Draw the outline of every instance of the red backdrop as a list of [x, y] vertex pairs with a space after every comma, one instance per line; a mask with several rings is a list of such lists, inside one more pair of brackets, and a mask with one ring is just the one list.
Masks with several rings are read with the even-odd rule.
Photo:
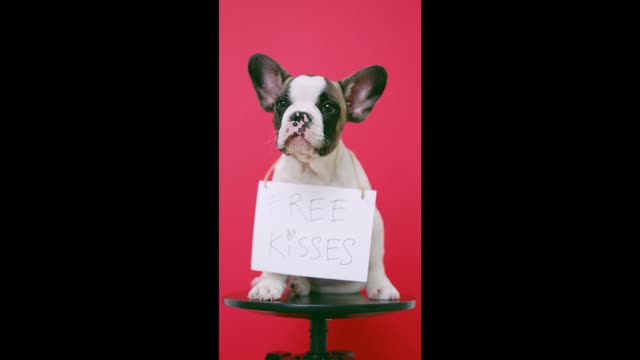
[[[421, 308], [420, 287], [421, 210], [420, 145], [421, 110], [420, 67], [420, 0], [377, 2], [361, 0], [338, 1], [334, 0], [316, 1], [287, 0], [267, 1], [220, 0], [220, 125], [220, 202], [219, 206], [220, 294], [250, 290], [250, 281], [259, 273], [250, 270], [251, 241], [257, 184], [280, 154], [274, 146], [274, 131], [270, 115], [260, 108], [247, 71], [247, 61], [253, 53], [260, 52], [272, 57], [293, 75], [312, 73], [339, 80], [364, 67], [376, 64], [384, 66], [389, 76], [386, 90], [367, 119], [361, 124], [346, 124], [342, 140], [357, 156], [367, 173], [373, 188], [378, 191], [377, 204], [385, 224], [385, 263], [387, 274], [403, 296], [414, 296], [417, 300], [416, 309], [369, 318], [329, 321], [328, 347], [352, 349], [359, 359], [419, 359], [421, 352], [420, 323]], [[299, 319], [275, 318], [225, 306], [219, 299], [220, 359], [262, 359], [271, 350], [285, 350], [303, 354], [309, 347], [308, 321]]]

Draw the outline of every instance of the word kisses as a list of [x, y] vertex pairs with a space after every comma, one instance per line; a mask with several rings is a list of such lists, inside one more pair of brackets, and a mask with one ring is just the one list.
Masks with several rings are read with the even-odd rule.
[[288, 257], [306, 258], [310, 260], [315, 260], [336, 261], [340, 265], [347, 265], [351, 263], [353, 259], [349, 250], [354, 247], [356, 243], [355, 239], [349, 237], [344, 239], [332, 238], [323, 239], [322, 237], [313, 235], [297, 234], [295, 229], [286, 229], [286, 232], [280, 233], [270, 232], [269, 249], [269, 256], [282, 258], [284, 261]]

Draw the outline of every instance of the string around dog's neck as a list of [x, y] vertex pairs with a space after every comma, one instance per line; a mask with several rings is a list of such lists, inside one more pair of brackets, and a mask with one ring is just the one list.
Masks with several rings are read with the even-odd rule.
[[[355, 162], [355, 158], [351, 150], [347, 149], [347, 150], [349, 154], [358, 185], [361, 191], [361, 198], [364, 199], [365, 192], [366, 190], [365, 188], [360, 181], [360, 179]], [[266, 189], [267, 187], [267, 183], [269, 182], [269, 178], [273, 172], [277, 164], [281, 157], [278, 157], [269, 169], [265, 176], [264, 181], [264, 185]]]

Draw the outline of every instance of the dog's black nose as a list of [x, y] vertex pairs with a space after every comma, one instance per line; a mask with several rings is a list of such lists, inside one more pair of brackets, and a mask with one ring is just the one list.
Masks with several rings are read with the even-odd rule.
[[307, 122], [311, 122], [311, 118], [308, 114], [304, 112], [296, 111], [290, 117], [289, 121], [295, 122], [299, 122], [303, 120], [306, 115]]

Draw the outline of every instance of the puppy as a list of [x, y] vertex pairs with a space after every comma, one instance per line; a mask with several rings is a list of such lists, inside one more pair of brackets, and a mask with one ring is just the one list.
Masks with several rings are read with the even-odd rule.
[[[365, 119], [385, 89], [387, 77], [385, 69], [380, 66], [372, 66], [361, 70], [340, 81], [331, 81], [322, 76], [310, 75], [292, 76], [271, 58], [261, 54], [255, 54], [249, 59], [248, 70], [261, 106], [266, 112], [273, 112], [273, 123], [276, 135], [276, 146], [283, 153], [274, 170], [273, 181], [314, 185], [372, 189], [361, 165], [345, 146], [340, 137], [346, 122], [360, 122]], [[377, 208], [374, 217], [367, 283], [358, 282], [287, 276], [283, 274], [264, 272], [252, 281], [248, 298], [256, 300], [278, 300], [288, 284], [297, 295], [307, 295], [311, 291], [322, 293], [356, 293], [365, 288], [369, 299], [399, 299], [399, 293], [386, 275], [383, 264], [384, 242], [383, 221]]]

